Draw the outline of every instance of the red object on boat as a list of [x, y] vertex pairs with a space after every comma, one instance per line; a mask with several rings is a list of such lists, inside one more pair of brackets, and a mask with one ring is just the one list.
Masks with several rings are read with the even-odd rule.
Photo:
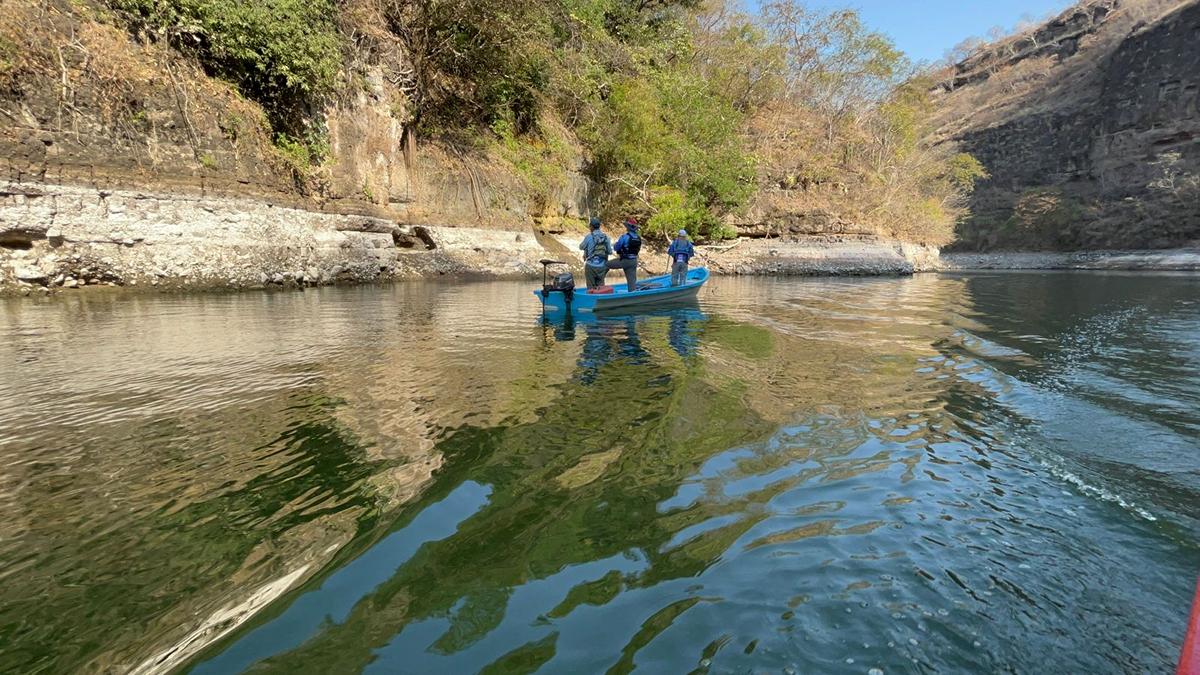
[[604, 295], [613, 294], [614, 290], [612, 286], [604, 285], [589, 290], [586, 292], [590, 295]]
[[1193, 602], [1191, 616], [1176, 675], [1200, 675], [1200, 582], [1198, 582], [1196, 594]]

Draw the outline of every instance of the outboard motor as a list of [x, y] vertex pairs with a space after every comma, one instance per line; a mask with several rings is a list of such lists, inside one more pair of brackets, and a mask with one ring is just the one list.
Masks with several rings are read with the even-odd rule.
[[558, 274], [552, 279], [553, 290], [560, 291], [573, 291], [575, 287], [573, 273], [567, 272]]
[[540, 260], [543, 267], [543, 288], [541, 293], [543, 300], [549, 297], [550, 293], [558, 292], [563, 294], [567, 305], [569, 306], [573, 300], [575, 285], [573, 274], [569, 271], [557, 274], [552, 278], [549, 278], [548, 269], [549, 265], [566, 265], [562, 262], [550, 260]]

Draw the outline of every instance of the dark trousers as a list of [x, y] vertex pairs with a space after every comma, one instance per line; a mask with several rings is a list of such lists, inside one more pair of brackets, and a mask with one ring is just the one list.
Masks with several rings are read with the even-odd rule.
[[628, 258], [624, 259], [609, 260], [606, 267], [610, 270], [623, 269], [627, 284], [627, 291], [634, 292], [636, 288], [637, 278], [637, 258]]
[[589, 290], [604, 285], [605, 278], [609, 269], [605, 266], [593, 266], [587, 263], [585, 266], [585, 275], [586, 285]]

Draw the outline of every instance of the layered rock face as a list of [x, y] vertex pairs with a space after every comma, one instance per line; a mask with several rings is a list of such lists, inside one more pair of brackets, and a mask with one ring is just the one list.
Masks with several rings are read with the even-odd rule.
[[972, 250], [1028, 248], [1064, 250], [1184, 247], [1200, 237], [1200, 1], [1174, 2], [1147, 0], [1106, 0], [1083, 3], [1029, 34], [1000, 43], [958, 65], [938, 91], [942, 139], [954, 140], [984, 163], [992, 178], [979, 184], [973, 198], [971, 219], [961, 227], [958, 248]]
[[579, 173], [535, 207], [520, 179], [493, 157], [418, 142], [409, 135], [403, 98], [379, 69], [369, 71], [356, 91], [323, 112], [329, 157], [311, 173], [273, 143], [262, 109], [162, 45], [136, 43], [121, 27], [93, 19], [82, 3], [12, 0], [0, 18], [0, 248], [0, 291], [36, 292], [40, 289], [104, 284], [196, 288], [302, 285], [467, 273], [494, 276], [534, 275], [544, 254], [536, 229], [559, 229], [589, 212], [589, 184]]

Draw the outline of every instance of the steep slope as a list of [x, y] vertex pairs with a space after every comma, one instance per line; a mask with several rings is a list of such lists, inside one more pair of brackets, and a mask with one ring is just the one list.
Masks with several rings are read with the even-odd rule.
[[955, 141], [985, 164], [992, 177], [979, 183], [972, 198], [972, 216], [959, 227], [959, 250], [1036, 249], [1167, 248], [1200, 240], [1200, 1], [1101, 0], [1081, 3], [1036, 30], [989, 46], [951, 69], [937, 89], [940, 123], [935, 141]]
[[0, 290], [96, 284], [215, 287], [309, 284], [464, 272], [505, 276], [533, 274], [545, 252], [537, 242], [535, 227], [559, 229], [559, 219], [578, 220], [587, 209], [588, 185], [579, 174], [537, 205], [510, 166], [485, 152], [465, 153], [433, 144], [417, 144], [406, 134], [404, 102], [382, 65], [375, 66], [321, 114], [328, 144], [327, 160], [315, 169], [273, 139], [264, 108], [164, 44], [136, 41], [105, 6], [88, 2], [8, 0], [0, 14]]

